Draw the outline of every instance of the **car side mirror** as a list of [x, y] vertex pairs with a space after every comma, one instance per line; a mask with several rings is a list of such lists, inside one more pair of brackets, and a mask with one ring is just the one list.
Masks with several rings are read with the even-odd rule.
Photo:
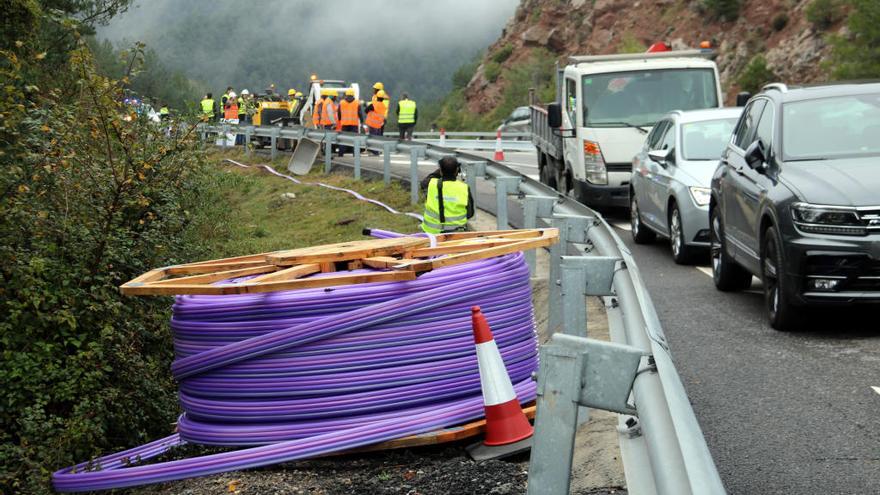
[[665, 166], [669, 163], [670, 149], [658, 149], [648, 151], [648, 157], [655, 162], [663, 166]]
[[744, 107], [752, 96], [750, 92], [741, 92], [737, 94], [736, 99], [736, 106], [739, 107]]
[[766, 168], [766, 164], [767, 158], [765, 154], [763, 143], [758, 139], [751, 143], [746, 150], [744, 158], [747, 164], [752, 168], [759, 172], [763, 172]]
[[550, 128], [558, 128], [562, 126], [562, 113], [560, 104], [556, 103], [552, 103], [547, 106], [548, 118], [548, 124]]

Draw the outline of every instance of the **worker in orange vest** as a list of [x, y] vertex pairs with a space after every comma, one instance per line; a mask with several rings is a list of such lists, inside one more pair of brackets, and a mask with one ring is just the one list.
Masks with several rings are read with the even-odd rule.
[[227, 122], [238, 123], [238, 107], [237, 96], [234, 91], [230, 91], [227, 95], [227, 98], [224, 105], [224, 117]]
[[[355, 99], [355, 91], [350, 88], [345, 91], [345, 96], [343, 100], [339, 105], [339, 120], [340, 130], [344, 132], [360, 133], [361, 129], [361, 123], [363, 120], [363, 111], [360, 102]], [[341, 146], [339, 150], [339, 156], [343, 156], [344, 152], [349, 152], [354, 153], [353, 147], [348, 146]]]
[[337, 116], [338, 109], [335, 102], [336, 92], [331, 90], [322, 90], [322, 96], [325, 96], [321, 107], [320, 122], [322, 128], [331, 130], [335, 130], [336, 124], [338, 120], [338, 114]]
[[387, 95], [384, 90], [379, 90], [375, 96], [375, 100], [367, 106], [365, 124], [370, 135], [383, 135], [383, 130], [385, 123], [387, 111]]
[[316, 128], [320, 128], [322, 127], [320, 123], [322, 111], [323, 104], [327, 97], [322, 91], [321, 95], [317, 101], [314, 105], [312, 115], [312, 126]]

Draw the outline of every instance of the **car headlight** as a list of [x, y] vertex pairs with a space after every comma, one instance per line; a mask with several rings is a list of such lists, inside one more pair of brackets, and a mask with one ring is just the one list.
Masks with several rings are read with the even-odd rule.
[[709, 204], [711, 196], [711, 192], [710, 188], [700, 187], [695, 187], [693, 186], [688, 188], [692, 198], [695, 204], [699, 206], [705, 206]]
[[842, 207], [833, 207], [813, 205], [806, 203], [796, 203], [791, 206], [791, 210], [794, 222], [797, 228], [804, 232], [821, 234], [844, 235], [867, 235], [867, 228], [854, 209]]

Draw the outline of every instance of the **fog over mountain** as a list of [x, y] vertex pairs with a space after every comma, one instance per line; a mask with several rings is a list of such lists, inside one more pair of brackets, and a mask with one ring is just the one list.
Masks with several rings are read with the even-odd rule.
[[469, 1], [465, 0], [376, 0], [368, 1], [346, 0], [258, 0], [247, 2], [223, 0], [137, 0], [129, 10], [98, 30], [98, 38], [108, 38], [118, 45], [138, 40], [155, 49], [164, 63], [219, 91], [229, 85], [238, 89], [262, 90], [274, 82], [281, 91], [291, 87], [303, 88], [312, 71], [325, 78], [353, 80], [365, 87], [380, 79], [394, 97], [405, 90], [417, 99], [436, 100], [449, 91], [452, 72], [471, 60], [500, 35], [503, 27], [516, 8], [518, 0]]

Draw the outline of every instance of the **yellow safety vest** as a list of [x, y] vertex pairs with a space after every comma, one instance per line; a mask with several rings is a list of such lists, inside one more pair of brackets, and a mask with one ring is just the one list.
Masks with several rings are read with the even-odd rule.
[[213, 115], [214, 111], [214, 99], [205, 99], [201, 100], [201, 109], [203, 114], [208, 115]]
[[415, 123], [416, 102], [409, 100], [401, 100], [399, 103], [399, 107], [398, 124], [406, 124]]
[[432, 178], [429, 183], [425, 206], [424, 217], [421, 227], [424, 232], [436, 234], [446, 231], [460, 230], [467, 224], [467, 209], [469, 192], [467, 184], [459, 181], [442, 181], [443, 221], [441, 221], [440, 208], [440, 179]]

